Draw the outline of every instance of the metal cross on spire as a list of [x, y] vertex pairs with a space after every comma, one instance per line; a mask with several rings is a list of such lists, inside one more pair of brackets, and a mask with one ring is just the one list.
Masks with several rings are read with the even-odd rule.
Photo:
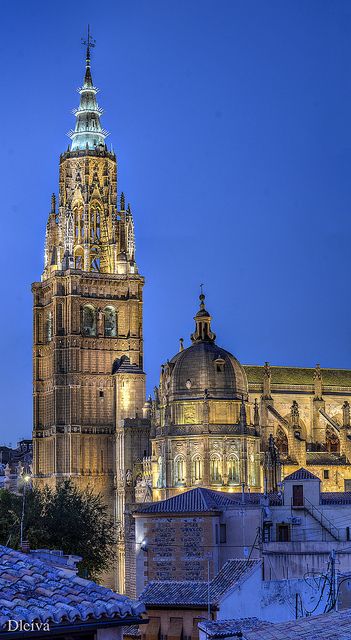
[[90, 26], [88, 23], [87, 35], [87, 39], [82, 38], [81, 41], [83, 45], [87, 47], [87, 51], [88, 57], [90, 54], [90, 48], [91, 48], [95, 47], [96, 43], [96, 40], [92, 38], [91, 34], [90, 33]]

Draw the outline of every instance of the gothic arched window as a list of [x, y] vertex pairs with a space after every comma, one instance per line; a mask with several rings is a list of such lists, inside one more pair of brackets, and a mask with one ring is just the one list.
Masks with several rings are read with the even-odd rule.
[[193, 458], [192, 463], [192, 476], [193, 482], [197, 482], [201, 480], [202, 480], [203, 472], [203, 462], [201, 457], [197, 455]]
[[74, 255], [75, 269], [83, 269], [83, 249], [80, 247], [75, 250]]
[[210, 464], [210, 481], [214, 483], [220, 483], [222, 482], [221, 467], [221, 459], [219, 455], [216, 454], [211, 457]]
[[281, 427], [278, 427], [276, 434], [276, 437], [275, 442], [281, 457], [284, 458], [288, 456], [288, 441], [287, 437], [285, 433]]
[[82, 205], [74, 207], [74, 238], [76, 243], [82, 242], [84, 238], [84, 210]]
[[84, 335], [89, 336], [96, 336], [96, 313], [94, 308], [90, 305], [86, 305], [83, 307], [82, 318], [82, 331]]
[[90, 235], [91, 241], [100, 240], [100, 227], [101, 211], [99, 206], [93, 204], [90, 208]]
[[184, 484], [185, 482], [185, 461], [183, 456], [180, 455], [175, 458], [174, 463], [174, 484], [177, 485]]
[[116, 310], [111, 306], [107, 306], [104, 310], [104, 335], [107, 337], [114, 337], [117, 335], [117, 331]]
[[240, 482], [240, 473], [239, 460], [237, 456], [235, 455], [231, 455], [228, 460], [227, 464], [228, 476], [228, 483], [231, 484], [239, 484]]

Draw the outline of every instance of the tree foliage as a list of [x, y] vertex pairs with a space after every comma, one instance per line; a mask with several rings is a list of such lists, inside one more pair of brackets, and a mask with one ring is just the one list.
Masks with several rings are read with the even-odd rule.
[[[66, 554], [74, 554], [82, 557], [79, 567], [79, 574], [96, 579], [111, 566], [114, 555], [115, 532], [113, 521], [100, 495], [95, 494], [92, 489], [80, 491], [71, 480], [65, 480], [55, 491], [47, 487], [42, 490], [34, 489], [26, 491], [25, 500], [24, 537], [29, 541], [31, 549], [44, 548], [61, 550]], [[23, 496], [10, 493], [6, 490], [0, 490], [0, 544], [18, 548], [20, 540], [20, 526]]]

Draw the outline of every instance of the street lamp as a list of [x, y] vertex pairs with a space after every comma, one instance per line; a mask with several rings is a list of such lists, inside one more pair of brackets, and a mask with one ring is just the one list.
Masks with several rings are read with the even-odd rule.
[[31, 478], [31, 476], [27, 474], [26, 473], [23, 477], [23, 485], [22, 506], [22, 512], [20, 524], [20, 547], [22, 550], [23, 540], [24, 517], [25, 515], [25, 503], [26, 489], [29, 482]]

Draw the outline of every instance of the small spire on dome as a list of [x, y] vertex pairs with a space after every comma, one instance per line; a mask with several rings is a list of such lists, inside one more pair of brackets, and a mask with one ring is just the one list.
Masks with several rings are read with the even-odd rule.
[[182, 352], [184, 349], [184, 340], [183, 338], [179, 338], [179, 344], [180, 342], [179, 348], [179, 352]]
[[208, 342], [215, 342], [216, 335], [212, 332], [211, 327], [211, 316], [205, 308], [205, 295], [203, 292], [203, 284], [200, 285], [201, 291], [199, 298], [200, 300], [200, 308], [198, 312], [194, 318], [196, 325], [195, 332], [191, 336], [192, 343], [205, 341]]

